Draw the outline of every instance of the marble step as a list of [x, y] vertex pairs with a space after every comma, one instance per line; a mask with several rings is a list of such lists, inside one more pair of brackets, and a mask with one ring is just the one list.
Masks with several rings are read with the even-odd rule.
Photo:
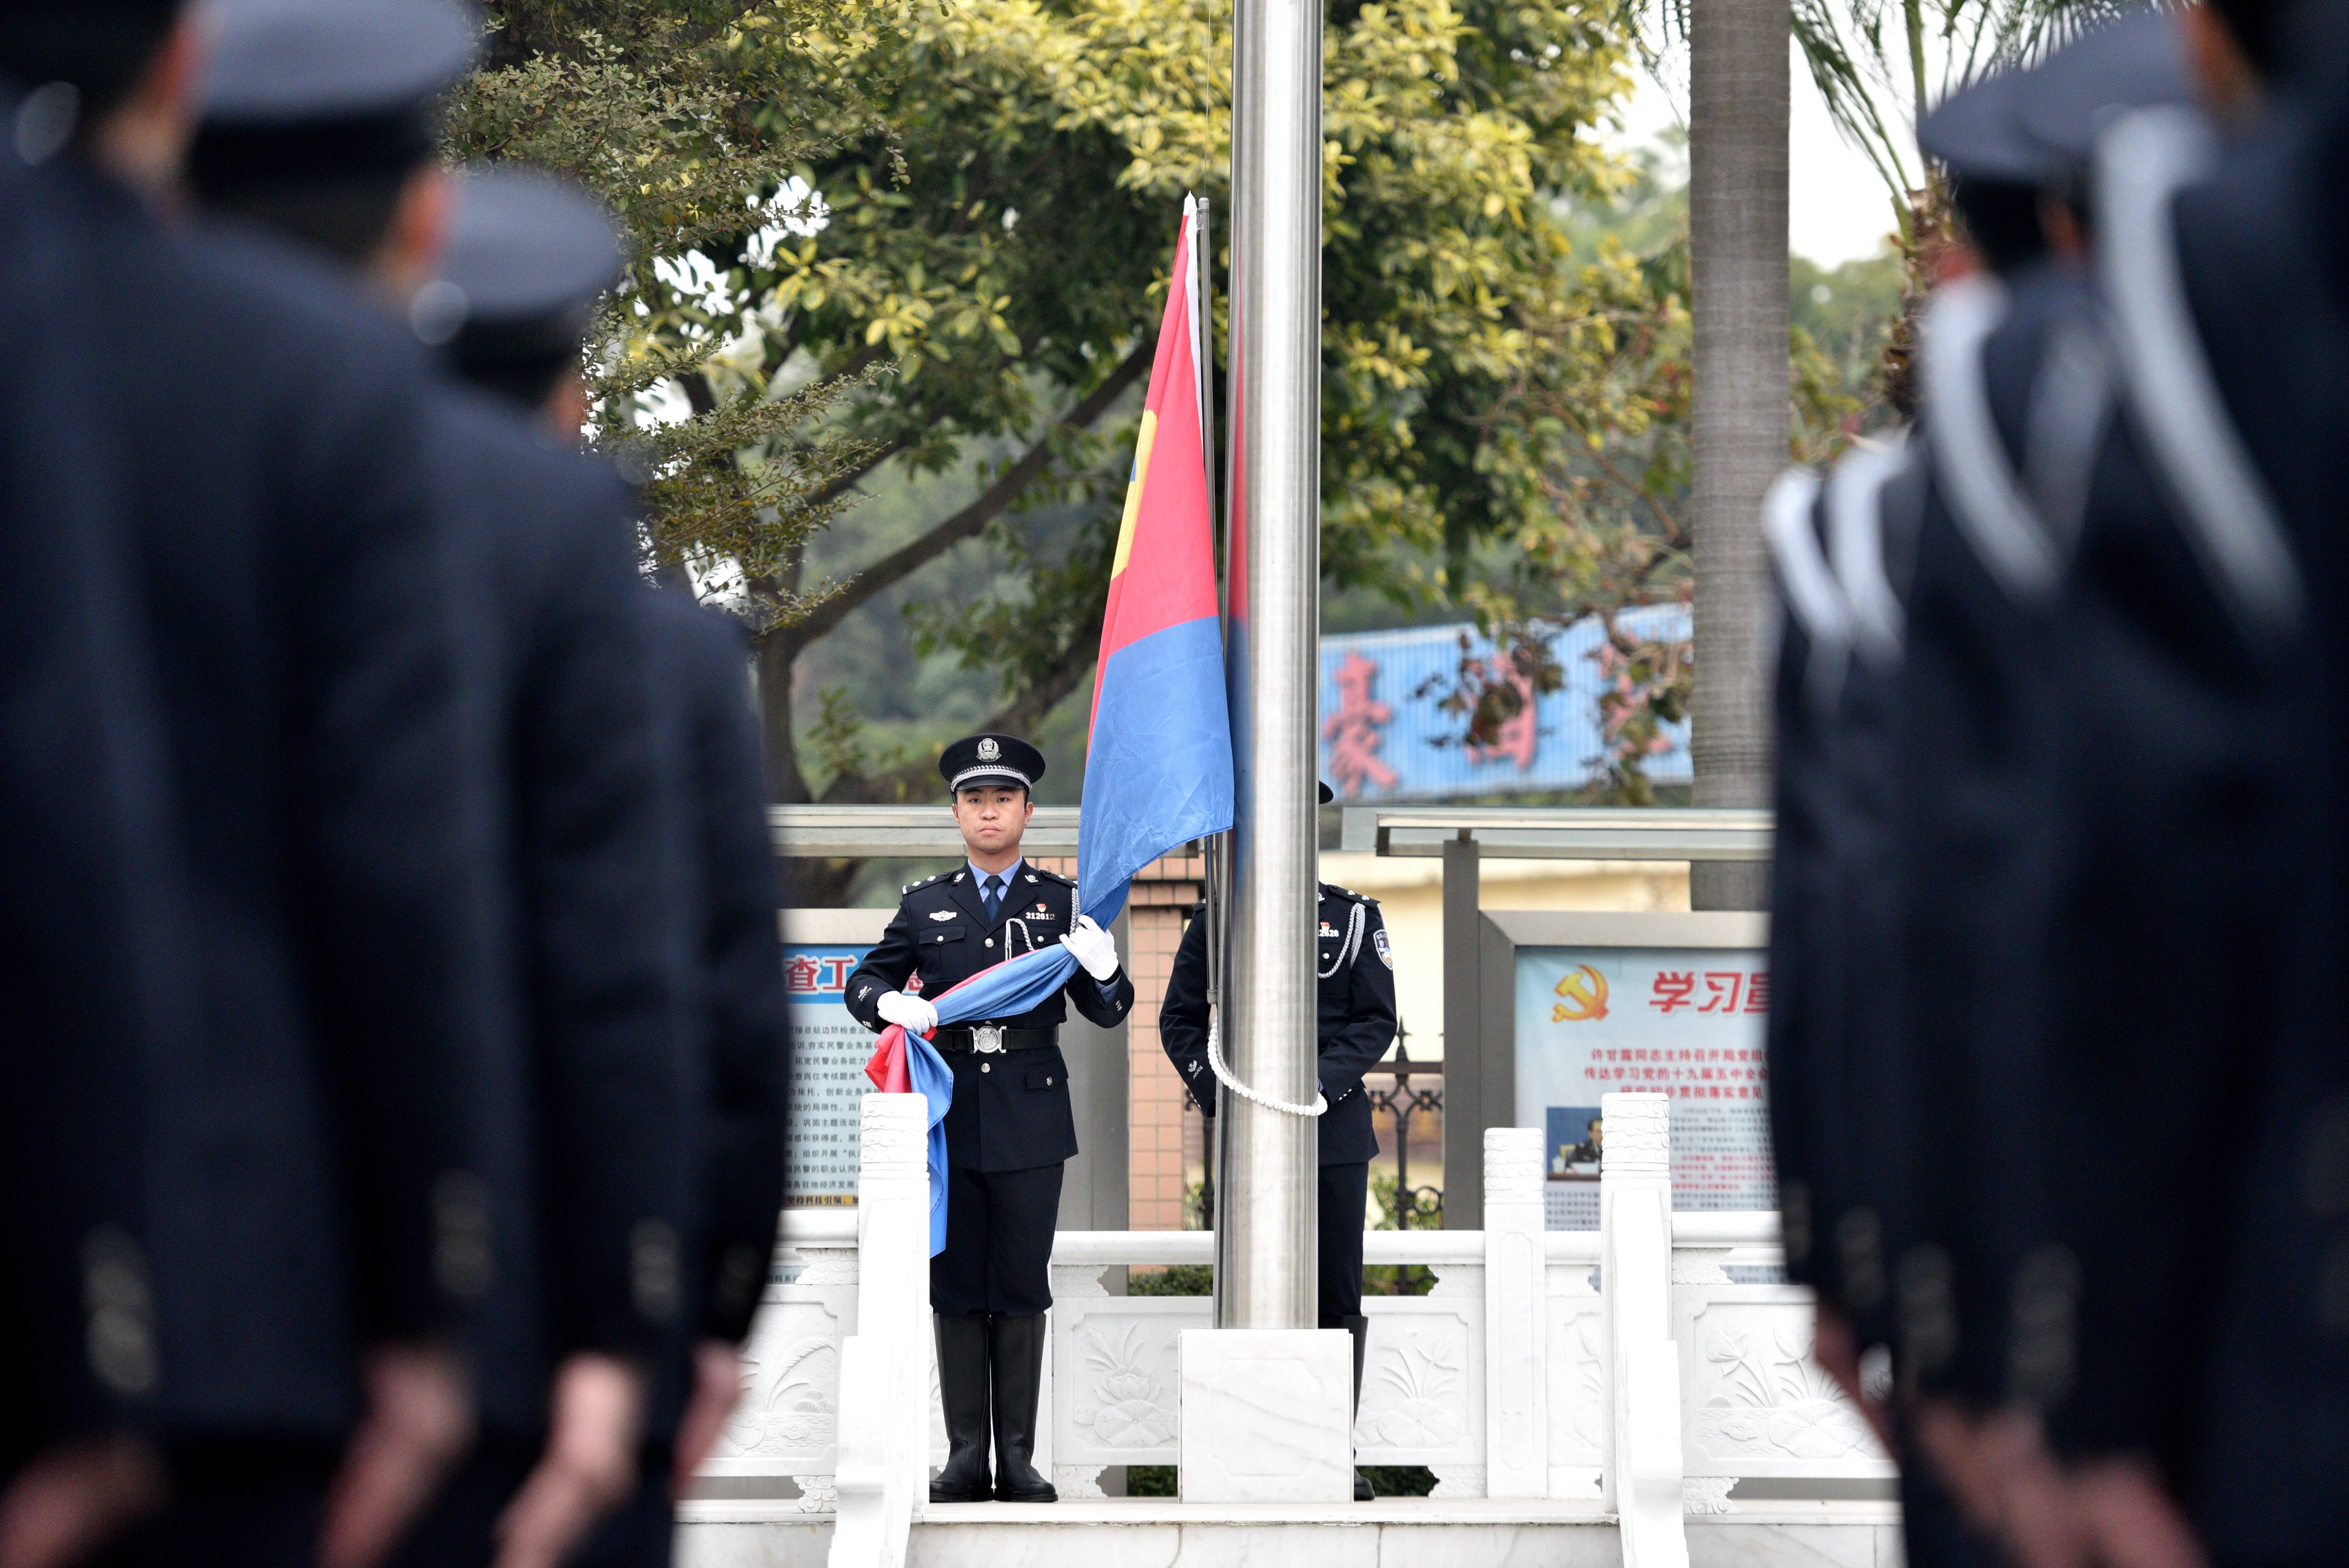
[[[1480, 1500], [1399, 1499], [1341, 1505], [1204, 1505], [1148, 1498], [1040, 1505], [979, 1504], [929, 1506], [912, 1527], [906, 1568], [1619, 1568], [1621, 1551], [1613, 1518], [1568, 1504]], [[1730, 1514], [1690, 1516], [1687, 1532], [1691, 1568], [1899, 1568], [1898, 1508], [1880, 1502], [1771, 1502]], [[829, 1515], [800, 1513], [792, 1502], [709, 1501], [684, 1505], [676, 1561], [679, 1568], [824, 1568], [832, 1531]]]

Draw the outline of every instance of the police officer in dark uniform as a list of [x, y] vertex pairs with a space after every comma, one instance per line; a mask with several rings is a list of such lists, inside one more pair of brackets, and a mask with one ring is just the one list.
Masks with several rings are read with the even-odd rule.
[[[95, 1530], [108, 1512], [141, 1505], [152, 1455], [130, 1435], [150, 1411], [160, 1369], [150, 1267], [154, 1243], [145, 1163], [149, 1063], [184, 1058], [199, 1019], [189, 918], [155, 710], [151, 660], [127, 575], [119, 501], [108, 480], [119, 459], [78, 331], [77, 257], [47, 219], [47, 195], [21, 161], [0, 159], [0, 315], [17, 325], [25, 363], [0, 391], [0, 526], [10, 564], [0, 617], [0, 1002], [11, 1022], [0, 1060], [0, 1255], [9, 1259], [0, 1332], [0, 1516], [77, 1514]], [[0, 116], [17, 113], [16, 91], [0, 85]]]
[[[954, 1071], [954, 1099], [945, 1121], [950, 1169], [946, 1248], [932, 1261], [931, 1291], [950, 1459], [930, 1490], [934, 1501], [1055, 1501], [1058, 1493], [1032, 1465], [1052, 1243], [1064, 1161], [1078, 1152], [1065, 1063], [1056, 1039], [1065, 1004], [1059, 995], [1020, 1016], [939, 1028], [928, 1000], [982, 970], [1058, 940], [1081, 962], [1063, 994], [1083, 1016], [1106, 1028], [1125, 1017], [1134, 995], [1108, 934], [1080, 911], [1073, 882], [1025, 861], [1019, 850], [1046, 759], [1024, 739], [981, 733], [947, 746], [939, 763], [970, 858], [962, 868], [909, 885], [884, 937], [846, 981], [846, 1007], [876, 1032], [893, 1022], [930, 1037]], [[995, 1453], [991, 1483], [988, 1460], [990, 1417]]]
[[[1319, 978], [1317, 1088], [1327, 1108], [1319, 1120], [1318, 1265], [1319, 1328], [1347, 1330], [1353, 1338], [1355, 1398], [1359, 1404], [1368, 1321], [1361, 1314], [1362, 1247], [1369, 1163], [1380, 1152], [1362, 1074], [1383, 1057], [1396, 1037], [1397, 1018], [1392, 949], [1377, 901], [1332, 884], [1320, 883], [1316, 940], [1316, 972]], [[1187, 926], [1177, 952], [1160, 1015], [1161, 1042], [1205, 1115], [1215, 1115], [1218, 1094], [1208, 1060], [1207, 933], [1200, 905]], [[1369, 1501], [1374, 1493], [1359, 1469], [1355, 1474], [1355, 1499]], [[1323, 782], [1319, 799], [1328, 805], [1334, 792]]]
[[[2095, 178], [2098, 284], [2132, 419], [2113, 438], [2089, 508], [2076, 613], [2101, 634], [2078, 676], [2107, 694], [2066, 780], [2081, 826], [2064, 891], [2064, 1112], [2088, 1129], [2061, 1148], [2065, 1237], [2080, 1259], [2078, 1395], [2049, 1423], [2052, 1444], [2079, 1467], [2135, 1457], [2186, 1511], [2209, 1559], [2226, 1563], [2323, 1562], [2339, 1556], [2349, 1450], [2349, 1316], [2337, 1285], [2342, 1271], [2342, 1109], [2349, 1078], [2333, 994], [2341, 966], [2342, 506], [2349, 331], [2339, 268], [2340, 122], [2307, 77], [2316, 64], [2340, 71], [2339, 8], [2235, 2], [2196, 9], [2192, 58], [2211, 72], [2209, 123], [2177, 115], [2117, 122], [2102, 139]], [[2150, 1154], [2216, 1099], [2230, 1106], [2230, 1134], [2184, 1172]], [[2252, 904], [2259, 923], [2210, 922], [2209, 910]], [[2148, 1387], [2147, 1365], [2180, 1368], [2175, 1390]], [[2321, 16], [2334, 36], [2301, 36], [2296, 24]], [[2095, 931], [2064, 928], [2093, 908]]]
[[[1942, 286], [1922, 322], [1920, 428], [1897, 449], [1854, 453], [1822, 487], [1782, 484], [1770, 531], [1790, 613], [1780, 675], [1780, 858], [1772, 936], [1781, 979], [1771, 1022], [1774, 1126], [1792, 1274], [1820, 1292], [1820, 1355], [1850, 1379], [1863, 1346], [1893, 1345], [1905, 1400], [1875, 1408], [1886, 1423], [1929, 1394], [1975, 1408], [2046, 1398], [2058, 1368], [2018, 1326], [2057, 1313], [2061, 1256], [2047, 1250], [2044, 923], [2062, 711], [2048, 650], [2063, 637], [2058, 592], [2109, 403], [2079, 268], [2052, 254], [2043, 211], [2075, 239], [2067, 202], [2089, 149], [2083, 132], [2036, 140], [2025, 127], [2026, 74], [2010, 72], [1954, 93], [1920, 126], [1920, 145], [1942, 165], [1980, 273]], [[1988, 1561], [1991, 1542], [1962, 1524], [1930, 1467], [1912, 1461], [1902, 1471], [1908, 1553], [1918, 1563]], [[2110, 88], [2123, 100], [2178, 96], [2183, 78], [2156, 57]]]
[[[702, 1458], [740, 1391], [740, 1348], [761, 1300], [781, 1212], [788, 1076], [779, 934], [779, 864], [770, 842], [758, 743], [746, 688], [749, 654], [739, 621], [697, 604], [688, 587], [667, 586], [644, 593], [669, 792], [679, 807], [675, 853], [686, 945], [688, 1039], [698, 1059], [698, 1213], [686, 1248], [688, 1298], [676, 1346], [656, 1377], [637, 1492], [574, 1557], [574, 1566], [667, 1563], [674, 1522], [674, 1496]], [[446, 351], [464, 379], [567, 439], [584, 422], [580, 350], [595, 303], [621, 276], [622, 258], [610, 213], [581, 189], [534, 172], [496, 167], [460, 175], [442, 274], [464, 322]]]
[[[634, 499], [617, 477], [509, 400], [466, 387], [436, 376], [425, 434], [450, 589], [467, 724], [461, 757], [481, 780], [483, 900], [495, 923], [483, 950], [517, 1048], [493, 1058], [499, 1078], [485, 1105], [510, 1149], [490, 1192], [502, 1228], [529, 1239], [490, 1297], [475, 1343], [482, 1442], [409, 1550], [436, 1563], [486, 1559], [508, 1506], [527, 1538], [568, 1541], [637, 1485], [643, 1416], [681, 1355], [695, 1202], [688, 1150], [698, 1122], [689, 996], [698, 990], [678, 884], [683, 807], [669, 789], [653, 677], [650, 617], [636, 567]], [[456, 284], [435, 284], [456, 183], [435, 159], [439, 100], [471, 65], [476, 20], [447, 0], [222, 0], [212, 12], [212, 46], [191, 181], [214, 215], [274, 232], [336, 263], [378, 308], [389, 305], [419, 367], [431, 367], [418, 335], [445, 338], [464, 313]], [[572, 252], [599, 288], [618, 274], [616, 244], [608, 226]]]
[[[463, 1413], [447, 1349], [505, 1254], [485, 1212], [481, 1065], [504, 1048], [478, 968], [485, 923], [464, 868], [479, 860], [437, 523], [426, 475], [423, 383], [398, 334], [313, 270], [269, 247], [171, 232], [147, 203], [170, 187], [189, 112], [182, 88], [193, 35], [168, 4], [0, 11], [0, 75], [92, 89], [52, 98], [47, 233], [70, 247], [83, 299], [81, 361], [102, 377], [130, 562], [123, 575], [155, 648], [156, 704], [190, 905], [200, 1003], [184, 1049], [144, 1062], [143, 1186], [151, 1221], [136, 1252], [111, 1247], [99, 1275], [109, 1346], [151, 1349], [141, 1416], [173, 1470], [171, 1511], [126, 1552], [253, 1563], [311, 1561], [328, 1476], [365, 1398], [361, 1371]], [[447, 1457], [409, 1442], [388, 1422], [374, 1429], [406, 1466]], [[381, 1444], [350, 1460], [380, 1482]]]

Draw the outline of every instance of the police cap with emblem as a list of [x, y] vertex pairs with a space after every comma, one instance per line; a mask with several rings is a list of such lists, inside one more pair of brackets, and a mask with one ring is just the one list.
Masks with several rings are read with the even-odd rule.
[[948, 745], [940, 756], [939, 769], [952, 793], [975, 788], [1009, 787], [1032, 790], [1035, 781], [1045, 774], [1045, 757], [1029, 742], [1008, 735], [988, 733], [968, 737]]
[[[207, 42], [206, 68], [200, 90], [202, 123], [188, 165], [196, 189], [208, 203], [288, 230], [348, 261], [363, 261], [379, 238], [406, 179], [436, 154], [442, 97], [471, 70], [479, 41], [479, 16], [453, 0], [210, 0], [200, 14]], [[339, 194], [339, 202], [321, 199], [326, 190]]]
[[467, 171], [460, 180], [441, 279], [430, 286], [449, 321], [459, 324], [449, 349], [464, 378], [531, 406], [542, 401], [561, 372], [576, 363], [596, 300], [622, 276], [624, 257], [617, 222], [604, 205], [584, 189], [550, 175], [504, 167]]

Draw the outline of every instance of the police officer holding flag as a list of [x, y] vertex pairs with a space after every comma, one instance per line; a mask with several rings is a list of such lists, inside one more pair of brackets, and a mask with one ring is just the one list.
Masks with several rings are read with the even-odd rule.
[[940, 1028], [931, 998], [987, 968], [1058, 940], [1080, 961], [1063, 994], [1088, 1020], [1107, 1028], [1124, 1019], [1135, 995], [1108, 933], [1080, 912], [1074, 882], [1024, 861], [1020, 846], [1046, 759], [1030, 743], [1005, 734], [976, 734], [947, 747], [939, 761], [968, 854], [965, 866], [905, 887], [896, 918], [846, 983], [846, 1007], [876, 1032], [892, 1022], [929, 1037], [954, 1071], [954, 1094], [945, 1123], [950, 1171], [946, 1247], [932, 1262], [931, 1293], [950, 1458], [931, 1489], [932, 1501], [1053, 1501], [1057, 1491], [1032, 1464], [1049, 1294], [1049, 1271], [1064, 1161], [1078, 1152], [1065, 1062], [1056, 1037], [1066, 1006], [1058, 995], [1019, 1016]]

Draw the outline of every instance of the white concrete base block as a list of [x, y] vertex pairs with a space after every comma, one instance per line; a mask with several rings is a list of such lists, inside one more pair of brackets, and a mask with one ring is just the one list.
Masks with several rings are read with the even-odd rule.
[[1178, 1481], [1185, 1502], [1318, 1502], [1351, 1500], [1351, 1337], [1341, 1330], [1186, 1330], [1179, 1336]]

